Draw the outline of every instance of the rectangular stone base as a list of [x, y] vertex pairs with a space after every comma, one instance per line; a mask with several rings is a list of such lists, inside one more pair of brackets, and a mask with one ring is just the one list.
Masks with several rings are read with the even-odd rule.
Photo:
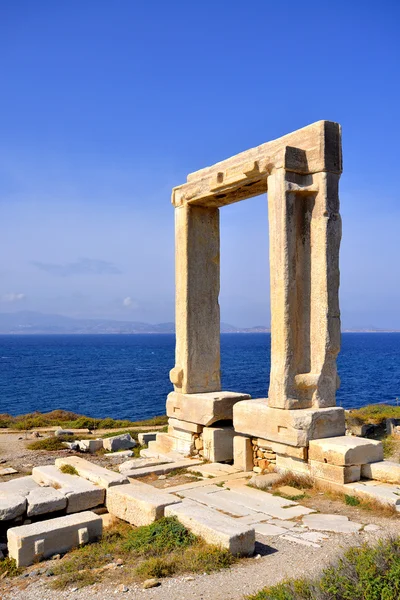
[[335, 483], [344, 484], [356, 482], [360, 480], [361, 474], [361, 469], [360, 465], [344, 466], [333, 465], [312, 460], [310, 462], [310, 474], [314, 477], [321, 478]]
[[102, 537], [102, 518], [91, 512], [84, 512], [79, 514], [65, 516], [9, 529], [7, 533], [9, 556], [15, 559], [17, 567], [28, 566], [38, 560], [48, 558], [55, 554], [64, 553], [73, 548], [85, 543], [96, 541]]
[[310, 442], [309, 453], [310, 460], [314, 460], [340, 466], [359, 465], [375, 462], [383, 460], [383, 446], [381, 442], [373, 440], [351, 436], [341, 436], [323, 440], [318, 439]]
[[141, 526], [150, 524], [164, 516], [164, 510], [166, 506], [173, 504], [180, 503], [180, 499], [174, 496], [147, 484], [140, 482], [136, 482], [128, 485], [116, 486], [109, 489], [107, 493], [106, 504], [109, 513], [136, 526]]
[[400, 464], [389, 461], [383, 460], [378, 462], [367, 464], [362, 465], [361, 470], [361, 474], [363, 478], [377, 480], [383, 482], [391, 483], [396, 484], [400, 484]]
[[310, 475], [310, 465], [306, 461], [299, 459], [286, 456], [277, 455], [276, 460], [276, 468], [278, 472], [285, 472], [287, 471], [299, 473], [305, 475]]
[[234, 460], [234, 466], [242, 471], [247, 472], [252, 471], [254, 466], [253, 461], [253, 446], [250, 438], [245, 436], [235, 435], [233, 442]]
[[234, 392], [221, 391], [219, 392], [214, 392], [191, 394], [184, 394], [176, 392], [171, 392], [168, 396], [166, 406], [167, 416], [182, 421], [207, 426], [222, 420], [232, 420], [234, 404], [240, 401], [247, 400], [251, 397], [247, 394], [236, 393]]
[[233, 427], [205, 427], [203, 430], [203, 454], [204, 458], [212, 462], [216, 462], [233, 461], [233, 439], [235, 435]]
[[255, 400], [248, 400], [236, 403], [233, 409], [233, 424], [236, 432], [277, 442], [290, 446], [303, 447], [308, 446], [310, 440], [345, 435], [345, 414], [343, 409], [338, 407], [318, 409], [299, 409], [293, 410], [269, 408], [266, 399], [257, 399]]

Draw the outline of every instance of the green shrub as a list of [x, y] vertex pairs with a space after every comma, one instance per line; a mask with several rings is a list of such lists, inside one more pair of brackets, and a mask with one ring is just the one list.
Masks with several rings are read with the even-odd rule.
[[287, 581], [274, 586], [265, 588], [255, 595], [247, 596], [248, 600], [394, 600], [400, 597], [400, 538], [381, 540], [376, 546], [371, 547], [366, 544], [360, 547], [350, 548], [335, 566], [330, 567], [324, 570], [321, 577], [315, 581], [300, 579]]
[[155, 556], [178, 549], [185, 548], [195, 543], [197, 538], [184, 527], [176, 518], [167, 517], [159, 520], [146, 527], [137, 528], [128, 535], [124, 545], [124, 549], [135, 552], [139, 555]]
[[381, 424], [387, 419], [390, 418], [400, 419], [400, 406], [393, 406], [385, 404], [373, 404], [362, 407], [359, 409], [353, 410], [348, 414], [347, 419], [362, 423]]
[[22, 573], [22, 569], [18, 568], [16, 564], [15, 560], [8, 557], [0, 560], [0, 579], [8, 577], [15, 577]]
[[360, 499], [355, 496], [345, 494], [344, 498], [345, 500], [345, 504], [349, 506], [359, 506], [361, 503]]
[[30, 443], [27, 448], [31, 450], [39, 450], [56, 451], [64, 449], [65, 451], [65, 447], [62, 442], [72, 442], [76, 440], [76, 436], [62, 436], [58, 437], [56, 436], [53, 436], [41, 439], [40, 439]]
[[62, 473], [72, 475], [78, 476], [79, 474], [75, 467], [71, 465], [67, 464], [63, 464], [59, 469]]

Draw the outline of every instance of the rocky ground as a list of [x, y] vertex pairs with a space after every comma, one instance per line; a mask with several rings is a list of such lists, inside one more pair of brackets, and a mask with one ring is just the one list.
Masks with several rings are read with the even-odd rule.
[[[162, 579], [159, 587], [144, 590], [142, 584], [131, 584], [128, 572], [124, 581], [124, 564], [118, 568], [118, 578], [113, 578], [111, 572], [107, 581], [83, 589], [52, 590], [49, 586], [52, 561], [46, 561], [28, 568], [21, 577], [0, 580], [0, 599], [49, 600], [64, 598], [109, 600], [110, 596], [129, 598], [147, 598], [157, 600], [193, 599], [214, 600], [242, 600], [244, 596], [289, 577], [317, 576], [324, 567], [337, 560], [346, 548], [400, 533], [398, 516], [389, 516], [355, 506], [347, 506], [341, 500], [317, 491], [308, 491], [306, 497], [297, 501], [299, 507], [303, 506], [323, 514], [332, 524], [334, 515], [348, 516], [350, 524], [359, 524], [363, 527], [350, 533], [336, 532], [334, 524], [329, 531], [319, 531], [317, 525], [307, 522], [308, 515], [287, 521], [272, 519], [259, 528], [255, 556], [243, 560], [230, 568], [213, 574], [190, 575]], [[34, 466], [53, 464], [56, 457], [68, 454], [69, 450], [52, 452], [27, 450], [26, 445], [34, 439], [32, 434], [13, 434], [0, 434], [0, 460], [5, 461], [0, 467], [8, 466], [19, 470], [17, 476], [28, 474]], [[210, 493], [217, 502], [232, 502], [229, 495], [230, 490], [235, 501], [235, 490], [241, 493], [250, 489], [231, 475], [232, 480], [226, 482], [224, 488], [220, 488], [217, 478], [208, 480], [207, 487], [198, 487], [184, 492], [192, 495]], [[149, 476], [145, 481], [157, 487], [176, 488], [189, 482], [196, 482], [196, 478], [180, 472], [172, 478]], [[90, 456], [90, 460], [111, 468], [109, 460], [102, 456]], [[277, 498], [263, 491], [265, 502], [273, 504]], [[279, 531], [273, 527], [285, 528], [294, 526], [294, 533]], [[244, 498], [242, 507], [238, 508], [239, 513], [247, 505]], [[248, 506], [254, 501], [249, 495]], [[0, 477], [1, 482], [11, 477]]]

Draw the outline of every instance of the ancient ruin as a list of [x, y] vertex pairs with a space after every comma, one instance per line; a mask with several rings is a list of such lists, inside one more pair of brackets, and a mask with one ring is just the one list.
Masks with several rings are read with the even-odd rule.
[[[330, 466], [327, 458], [308, 460], [309, 441], [345, 436], [345, 410], [336, 406], [336, 391], [339, 385], [336, 362], [340, 347], [339, 274], [339, 251], [341, 236], [338, 189], [342, 168], [341, 129], [339, 123], [320, 121], [273, 141], [269, 142], [189, 175], [186, 183], [173, 189], [172, 202], [175, 208], [176, 244], [176, 364], [169, 374], [175, 390], [167, 398], [168, 434], [159, 434], [149, 448], [160, 453], [173, 451], [196, 454], [215, 462], [234, 460], [234, 464], [245, 470], [263, 471], [269, 467], [312, 473], [318, 477], [343, 483], [359, 481], [361, 465], [383, 459], [382, 446], [373, 447], [369, 456], [370, 441], [357, 439], [364, 448], [355, 466], [344, 459]], [[220, 362], [220, 317], [218, 300], [220, 283], [219, 211], [223, 206], [268, 192], [271, 300], [271, 371], [268, 398], [252, 399], [244, 393], [221, 391]]]

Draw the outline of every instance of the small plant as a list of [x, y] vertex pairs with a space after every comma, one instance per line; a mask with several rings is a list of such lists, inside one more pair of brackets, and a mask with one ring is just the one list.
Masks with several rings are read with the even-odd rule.
[[76, 436], [59, 436], [61, 437], [52, 436], [31, 442], [27, 447], [30, 450], [43, 450], [52, 451], [65, 450], [66, 447], [64, 446], [63, 442], [72, 442], [76, 440]]
[[308, 489], [312, 489], [314, 486], [314, 482], [313, 478], [307, 475], [304, 475], [291, 472], [283, 473], [280, 478], [273, 483], [272, 488], [276, 489], [283, 486], [288, 486], [293, 487], [300, 490]]
[[345, 502], [346, 505], [351, 506], [359, 506], [361, 503], [360, 499], [355, 496], [345, 494], [344, 498]]
[[176, 469], [169, 471], [166, 475], [167, 478], [171, 478], [177, 476], [187, 474], [188, 472], [187, 468], [176, 468]]
[[400, 538], [381, 541], [374, 547], [366, 545], [350, 548], [338, 562], [337, 564], [324, 570], [321, 577], [315, 581], [303, 579], [289, 580], [274, 586], [265, 588], [256, 594], [246, 598], [248, 600], [394, 600], [400, 597]]
[[69, 464], [63, 464], [59, 469], [62, 473], [72, 475], [78, 476], [79, 474], [75, 467]]
[[8, 557], [0, 560], [0, 579], [8, 577], [12, 578], [17, 576], [22, 573], [22, 569], [18, 568], [16, 564], [15, 560]]

